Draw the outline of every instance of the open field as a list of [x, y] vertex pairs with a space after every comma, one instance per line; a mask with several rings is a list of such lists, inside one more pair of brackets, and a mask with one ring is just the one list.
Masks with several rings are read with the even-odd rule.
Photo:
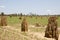
[[[1, 26], [0, 29], [0, 40], [55, 40], [51, 38], [45, 38], [44, 35], [46, 26], [48, 22], [48, 17], [43, 17], [41, 20], [41, 17], [38, 17], [36, 20], [36, 17], [30, 18], [31, 17], [26, 17], [29, 25], [28, 28], [28, 32], [21, 32], [21, 25], [20, 25], [22, 21], [22, 19], [19, 19], [18, 15], [17, 17], [15, 16], [16, 17], [11, 17], [10, 19], [9, 15], [7, 19], [8, 23], [7, 21], [8, 25], [9, 26]], [[60, 16], [57, 21], [58, 21], [59, 33], [60, 33]], [[42, 25], [41, 27], [35, 27], [35, 23], [38, 23]], [[59, 36], [59, 40], [60, 40], [60, 35]], [[43, 28], [43, 26], [44, 26], [44, 27]]]
[[[47, 25], [48, 21], [48, 17], [43, 16], [41, 20], [41, 17], [37, 17], [37, 20], [36, 17], [33, 16], [32, 18], [30, 17], [26, 17], [28, 24], [33, 24], [38, 23], [42, 25]], [[8, 25], [12, 25], [19, 24], [23, 21], [21, 20], [25, 17], [21, 17], [23, 18], [21, 19], [20, 20], [18, 16], [13, 16], [11, 19], [8, 15], [7, 19], [8, 23], [7, 21]], [[58, 26], [60, 26], [60, 18], [59, 16], [57, 20], [58, 22]]]

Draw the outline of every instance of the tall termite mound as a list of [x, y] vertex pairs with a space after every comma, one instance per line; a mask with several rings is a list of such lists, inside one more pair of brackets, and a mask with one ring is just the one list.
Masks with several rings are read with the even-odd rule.
[[50, 38], [56, 38], [54, 39], [58, 40], [58, 34], [59, 36], [57, 26], [58, 26], [57, 23], [56, 19], [58, 19], [54, 16], [50, 16], [52, 17], [49, 17], [47, 27], [45, 31], [45, 37]]
[[28, 24], [26, 18], [23, 18], [21, 25], [21, 31], [26, 32], [28, 31]]
[[3, 12], [1, 13], [0, 22], [0, 26], [7, 26], [7, 19]]

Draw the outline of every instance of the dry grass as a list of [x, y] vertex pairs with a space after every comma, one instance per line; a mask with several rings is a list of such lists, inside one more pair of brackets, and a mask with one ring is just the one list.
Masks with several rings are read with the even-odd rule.
[[[38, 27], [40, 28], [36, 27], [29, 27], [29, 30], [31, 31], [25, 32], [20, 32], [22, 31], [18, 28], [17, 28], [10, 26], [6, 26], [4, 27], [0, 27], [0, 40], [52, 40], [52, 38], [50, 39], [49, 37], [49, 39], [44, 37], [44, 32], [45, 28], [43, 27]], [[37, 30], [38, 30], [38, 31], [37, 32]]]

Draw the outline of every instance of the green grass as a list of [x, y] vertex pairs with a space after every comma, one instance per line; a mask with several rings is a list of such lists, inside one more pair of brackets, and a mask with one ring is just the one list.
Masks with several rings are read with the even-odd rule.
[[19, 17], [11, 17], [13, 18], [7, 17], [7, 24], [9, 25], [13, 25], [14, 23], [14, 25], [20, 22], [21, 21], [17, 18]]
[[[41, 17], [38, 17], [36, 20], [36, 17], [31, 17], [33, 18], [27, 17], [26, 17], [28, 24], [33, 24], [38, 23], [43, 25], [47, 25], [48, 21], [48, 17], [43, 17], [41, 20]], [[8, 25], [11, 25], [20, 24], [22, 21], [24, 17], [22, 17], [22, 19], [19, 19], [18, 15], [17, 17], [15, 16], [14, 15], [11, 19], [8, 15], [7, 20]], [[60, 26], [60, 16], [57, 20], [58, 22], [58, 26]]]
[[60, 16], [57, 21], [58, 23], [59, 28], [60, 26]]

